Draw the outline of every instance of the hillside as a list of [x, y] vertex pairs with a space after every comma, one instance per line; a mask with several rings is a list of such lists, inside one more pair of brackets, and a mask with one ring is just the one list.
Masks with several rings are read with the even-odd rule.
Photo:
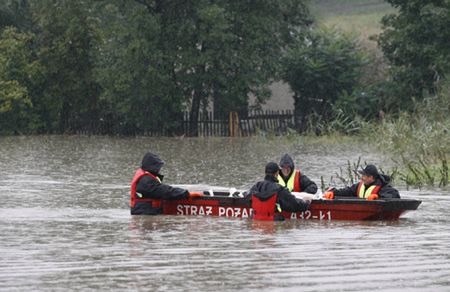
[[361, 36], [361, 38], [367, 40], [369, 36], [379, 33], [381, 29], [380, 21], [384, 15], [391, 13], [395, 11], [388, 3], [382, 0], [311, 0], [311, 10], [319, 25], [322, 24], [329, 27], [335, 26], [349, 32], [354, 32]]
[[[382, 53], [377, 46], [376, 42], [369, 40], [370, 36], [380, 33], [381, 29], [380, 21], [384, 15], [391, 13], [395, 11], [389, 4], [382, 0], [311, 0], [311, 10], [316, 19], [318, 26], [323, 25], [329, 27], [336, 27], [345, 31], [353, 33], [359, 36], [364, 47], [372, 51], [374, 59], [371, 64], [373, 72], [382, 72], [385, 65], [382, 57]], [[276, 82], [270, 86], [272, 92], [272, 96], [263, 107], [265, 109], [277, 110], [288, 109], [293, 109], [294, 107], [292, 96], [293, 94], [290, 90], [288, 85], [282, 82]]]

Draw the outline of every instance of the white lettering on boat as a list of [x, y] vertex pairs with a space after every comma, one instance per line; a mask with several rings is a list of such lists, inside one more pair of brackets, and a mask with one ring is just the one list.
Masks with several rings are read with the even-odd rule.
[[304, 212], [304, 218], [305, 220], [309, 220], [310, 219], [312, 214], [311, 215], [311, 211], [308, 210]]
[[327, 211], [326, 213], [323, 213], [323, 211], [320, 211], [320, 220], [331, 220], [331, 211]]
[[[213, 206], [207, 206], [185, 205], [177, 205], [177, 215], [206, 215], [208, 216], [213, 214]], [[253, 209], [249, 208], [229, 207], [215, 207], [217, 211], [218, 216], [227, 217], [235, 217], [248, 218], [252, 217], [252, 213]], [[317, 215], [313, 215], [311, 211], [307, 210], [308, 211], [297, 213], [290, 213], [290, 219], [299, 219], [308, 220], [312, 219], [325, 220], [331, 220], [332, 216], [331, 211], [324, 211], [320, 210]]]
[[181, 205], [177, 205], [177, 215], [183, 215], [183, 208], [182, 210], [183, 206]]
[[184, 205], [177, 205], [177, 215], [211, 215], [212, 213], [212, 206], [202, 206]]
[[[246, 210], [244, 207], [243, 211], [242, 208], [234, 207], [236, 208], [228, 207], [219, 207], [219, 209], [218, 216], [233, 217], [244, 217], [244, 210], [247, 211]], [[248, 217], [248, 213], [246, 211], [245, 213], [245, 217]], [[242, 215], [241, 214], [242, 211]]]
[[206, 206], [206, 215], [211, 215], [212, 213], [212, 207], [210, 206]]
[[312, 215], [312, 212], [308, 210], [308, 211], [297, 213], [293, 212], [290, 216], [290, 219], [300, 219], [307, 220], [312, 219], [327, 220], [331, 220], [331, 211], [319, 211], [319, 215]]

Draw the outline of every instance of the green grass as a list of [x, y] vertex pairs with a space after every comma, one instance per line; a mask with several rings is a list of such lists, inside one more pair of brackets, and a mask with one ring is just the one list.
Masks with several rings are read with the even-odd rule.
[[311, 10], [317, 21], [318, 25], [323, 25], [327, 27], [336, 27], [346, 32], [354, 33], [360, 36], [361, 40], [373, 43], [368, 47], [374, 47], [374, 43], [375, 42], [369, 41], [369, 37], [377, 34], [381, 32], [381, 26], [380, 21], [384, 15], [396, 12], [389, 4], [382, 0], [312, 0], [310, 6]]
[[376, 41], [370, 38], [380, 34], [382, 31], [381, 19], [386, 15], [395, 13], [395, 9], [383, 0], [311, 0], [310, 5], [311, 11], [316, 21], [316, 25], [339, 30], [351, 34], [358, 40], [361, 47], [367, 54], [371, 61], [364, 67], [365, 75], [369, 79], [362, 81], [371, 83], [375, 81], [384, 79], [388, 69], [388, 64], [381, 50], [378, 46]]
[[389, 4], [382, 0], [311, 0], [311, 4], [310, 6], [313, 13], [318, 16], [323, 17], [343, 15], [355, 15], [357, 14], [364, 15], [376, 13], [385, 13], [393, 10]]

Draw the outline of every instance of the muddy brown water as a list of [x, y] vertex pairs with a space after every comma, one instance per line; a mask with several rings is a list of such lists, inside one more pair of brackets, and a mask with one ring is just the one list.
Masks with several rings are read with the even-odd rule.
[[320, 185], [320, 175], [327, 180], [350, 160], [355, 162], [360, 155], [365, 161], [387, 165], [390, 160], [366, 146], [348, 142], [334, 145], [325, 145], [317, 141], [255, 138], [229, 139], [123, 138], [72, 136], [40, 136], [36, 137], [0, 137], [0, 291], [84, 291], [88, 290], [153, 291], [363, 291], [371, 290], [398, 291], [450, 291], [450, 190], [407, 190], [400, 186], [402, 197], [423, 200], [418, 210], [407, 214], [397, 221], [358, 222], [344, 221], [310, 221], [256, 222], [246, 219], [185, 216], [130, 216], [128, 206], [129, 183], [144, 153], [149, 150], [159, 154], [166, 162], [163, 170], [167, 183], [189, 186], [193, 188], [230, 187], [246, 189], [261, 178], [265, 162], [272, 160], [277, 161], [286, 152], [291, 153], [304, 172]]

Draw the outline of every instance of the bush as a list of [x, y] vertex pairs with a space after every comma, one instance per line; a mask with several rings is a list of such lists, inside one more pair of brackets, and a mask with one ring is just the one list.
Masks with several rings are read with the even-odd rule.
[[335, 30], [319, 29], [308, 33], [304, 38], [298, 39], [296, 44], [287, 53], [283, 62], [283, 78], [290, 86], [294, 93], [296, 122], [297, 128], [301, 131], [305, 131], [309, 117], [312, 113], [317, 114], [326, 120], [330, 118], [331, 113], [331, 109], [341, 93], [346, 92], [352, 92], [354, 87], [357, 85], [361, 74], [361, 70], [366, 58], [356, 39], [350, 36]]
[[408, 90], [408, 96], [422, 99], [424, 90], [434, 94], [436, 87], [436, 82], [444, 78], [450, 67], [450, 48], [447, 43], [450, 38], [450, 1], [422, 0], [386, 0], [398, 9], [398, 13], [385, 16], [382, 21], [384, 32], [378, 37], [378, 43], [385, 55], [394, 67], [391, 73], [392, 78], [398, 83], [402, 83], [404, 88]]

